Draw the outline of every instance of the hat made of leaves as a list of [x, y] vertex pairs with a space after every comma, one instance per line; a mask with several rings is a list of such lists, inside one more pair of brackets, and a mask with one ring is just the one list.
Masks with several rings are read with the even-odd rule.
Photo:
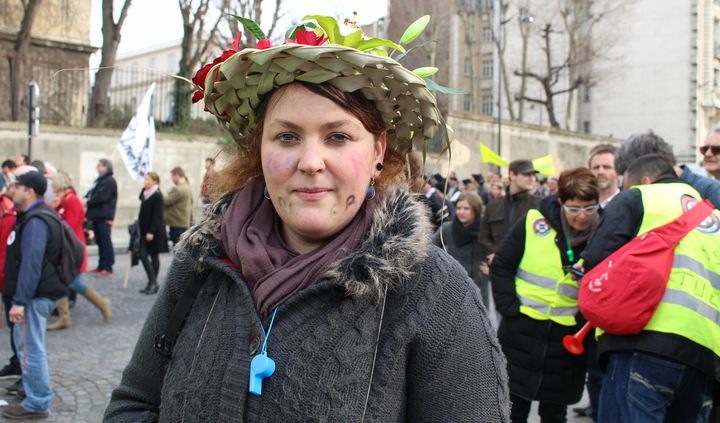
[[[346, 36], [340, 35], [334, 18], [311, 16], [320, 26], [304, 24], [293, 27], [287, 44], [271, 47], [268, 40], [259, 36], [258, 48], [247, 48], [237, 52], [227, 51], [212, 64], [204, 66], [204, 80], [193, 80], [201, 88], [206, 110], [212, 113], [242, 148], [249, 148], [247, 140], [249, 135], [258, 125], [256, 111], [265, 96], [282, 86], [296, 82], [316, 84], [328, 83], [344, 92], [358, 92], [375, 104], [387, 126], [390, 147], [402, 153], [411, 151], [414, 142], [424, 143], [435, 136], [442, 119], [435, 98], [428, 88], [427, 76], [438, 70], [433, 68], [421, 68], [411, 72], [379, 48], [384, 46], [404, 50], [399, 44], [377, 38], [365, 39], [357, 31]], [[247, 28], [248, 20], [238, 17]], [[310, 45], [302, 43], [320, 44], [330, 41], [323, 45]]]

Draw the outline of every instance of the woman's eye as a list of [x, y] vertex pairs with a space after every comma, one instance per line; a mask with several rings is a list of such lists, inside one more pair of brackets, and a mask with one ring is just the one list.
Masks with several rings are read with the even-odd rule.
[[287, 133], [282, 133], [284, 134], [279, 134], [277, 137], [278, 140], [284, 143], [288, 143], [296, 141], [297, 139], [293, 134]]
[[350, 139], [347, 135], [338, 133], [330, 135], [329, 140], [338, 143], [343, 143], [349, 141]]

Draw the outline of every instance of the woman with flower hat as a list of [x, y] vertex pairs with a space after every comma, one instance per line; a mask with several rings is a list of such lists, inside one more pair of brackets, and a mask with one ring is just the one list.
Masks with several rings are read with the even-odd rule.
[[[403, 187], [405, 159], [413, 144], [433, 137], [441, 117], [424, 80], [386, 56], [371, 54], [379, 45], [398, 45], [386, 40], [363, 40], [361, 34], [341, 36], [332, 18], [313, 17], [323, 29], [308, 26], [292, 31], [294, 42], [276, 47], [242, 50], [206, 68], [201, 87], [206, 108], [225, 126], [240, 146], [230, 164], [218, 173], [214, 187], [220, 195], [201, 222], [179, 244], [165, 284], [149, 316], [119, 387], [114, 391], [104, 419], [109, 422], [165, 421], [354, 422], [413, 421], [506, 422], [509, 410], [505, 362], [478, 293], [460, 265], [430, 243], [430, 223], [422, 205]], [[184, 317], [180, 332], [177, 316]]]

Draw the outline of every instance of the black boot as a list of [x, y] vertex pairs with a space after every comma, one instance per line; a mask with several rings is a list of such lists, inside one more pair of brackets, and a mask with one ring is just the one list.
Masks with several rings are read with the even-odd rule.
[[159, 289], [159, 287], [156, 281], [149, 281], [145, 288], [141, 290], [140, 289], [140, 293], [148, 295], [157, 293]]

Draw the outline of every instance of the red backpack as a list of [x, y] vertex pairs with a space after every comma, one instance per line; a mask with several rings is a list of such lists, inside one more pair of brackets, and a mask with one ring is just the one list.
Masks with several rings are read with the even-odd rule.
[[579, 308], [586, 319], [594, 326], [598, 327], [611, 334], [624, 335], [636, 334], [642, 331], [653, 315], [664, 295], [666, 287], [673, 265], [675, 248], [682, 238], [702, 223], [715, 210], [710, 202], [706, 200], [699, 203], [673, 221], [644, 233], [626, 244], [584, 275], [581, 282], [578, 299]]

